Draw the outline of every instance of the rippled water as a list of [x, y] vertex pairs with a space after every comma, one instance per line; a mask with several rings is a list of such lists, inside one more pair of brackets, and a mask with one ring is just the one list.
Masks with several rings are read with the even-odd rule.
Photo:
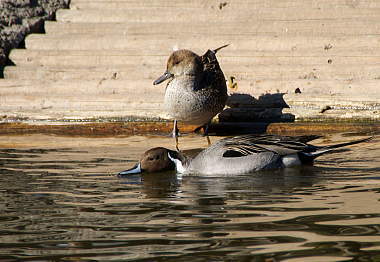
[[[380, 142], [378, 138], [368, 143], [350, 147], [349, 151], [333, 154], [319, 158], [314, 167], [307, 167], [263, 172], [231, 177], [216, 177], [186, 176], [178, 179], [174, 173], [155, 174], [118, 179], [114, 174], [133, 165], [143, 151], [157, 145], [172, 145], [172, 139], [159, 137], [80, 138], [34, 135], [26, 136], [0, 137], [0, 261], [380, 261]], [[206, 146], [202, 137], [185, 137], [180, 139], [182, 148]], [[358, 137], [335, 136], [318, 142], [335, 142], [353, 139]]]

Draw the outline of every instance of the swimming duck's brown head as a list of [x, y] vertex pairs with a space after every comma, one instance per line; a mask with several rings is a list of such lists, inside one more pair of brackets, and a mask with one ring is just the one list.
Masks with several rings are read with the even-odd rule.
[[162, 171], [175, 170], [175, 164], [169, 157], [169, 152], [171, 157], [180, 157], [178, 152], [161, 147], [157, 147], [149, 150], [144, 153], [141, 158], [139, 162], [133, 168], [123, 171], [118, 174], [120, 176], [135, 174], [146, 173], [151, 173], [158, 172]]
[[167, 69], [164, 74], [154, 81], [153, 84], [156, 85], [170, 78], [183, 75], [188, 75], [192, 76], [201, 74], [203, 71], [203, 65], [200, 57], [196, 54], [189, 50], [184, 49], [178, 50], [172, 53], [169, 58], [167, 64]]

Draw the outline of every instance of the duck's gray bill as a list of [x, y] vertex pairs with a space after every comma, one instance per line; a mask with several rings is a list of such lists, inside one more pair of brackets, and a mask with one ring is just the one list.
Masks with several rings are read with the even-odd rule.
[[127, 175], [138, 174], [142, 173], [141, 168], [141, 166], [139, 162], [138, 164], [137, 164], [132, 168], [121, 172], [117, 175], [122, 176]]
[[169, 72], [165, 72], [165, 73], [153, 82], [153, 85], [155, 85], [159, 84], [168, 79], [172, 77], [172, 74], [168, 73]]

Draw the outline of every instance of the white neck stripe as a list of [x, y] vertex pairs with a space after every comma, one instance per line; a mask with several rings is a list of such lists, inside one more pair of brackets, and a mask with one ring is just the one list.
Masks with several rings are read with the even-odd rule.
[[171, 161], [173, 161], [176, 167], [176, 170], [177, 172], [182, 174], [183, 173], [186, 171], [182, 163], [179, 159], [176, 159], [171, 156], [169, 152], [168, 151], [168, 156]]

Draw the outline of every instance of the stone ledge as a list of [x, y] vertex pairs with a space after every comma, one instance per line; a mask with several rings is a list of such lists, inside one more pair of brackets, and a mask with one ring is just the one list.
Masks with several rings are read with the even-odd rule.
[[[122, 122], [106, 122], [98, 123], [94, 122], [82, 123], [75, 122], [69, 123], [59, 122], [49, 123], [43, 122], [23, 123], [19, 122], [5, 123], [0, 123], [0, 135], [12, 135], [43, 134], [69, 136], [104, 137], [120, 136], [143, 135], [150, 135], [169, 136], [172, 130], [172, 122], [152, 122], [148, 121], [134, 122]], [[327, 133], [345, 133], [376, 134], [380, 134], [380, 122], [366, 122], [362, 121], [354, 122], [345, 122], [303, 122], [281, 123], [272, 123], [258, 122], [254, 123], [240, 122], [233, 123], [229, 122], [214, 124], [210, 127], [210, 135], [233, 135], [251, 133], [261, 133], [265, 132], [286, 135], [317, 134], [323, 135]], [[192, 133], [196, 126], [190, 125], [181, 125], [180, 123], [179, 127], [183, 135]]]

